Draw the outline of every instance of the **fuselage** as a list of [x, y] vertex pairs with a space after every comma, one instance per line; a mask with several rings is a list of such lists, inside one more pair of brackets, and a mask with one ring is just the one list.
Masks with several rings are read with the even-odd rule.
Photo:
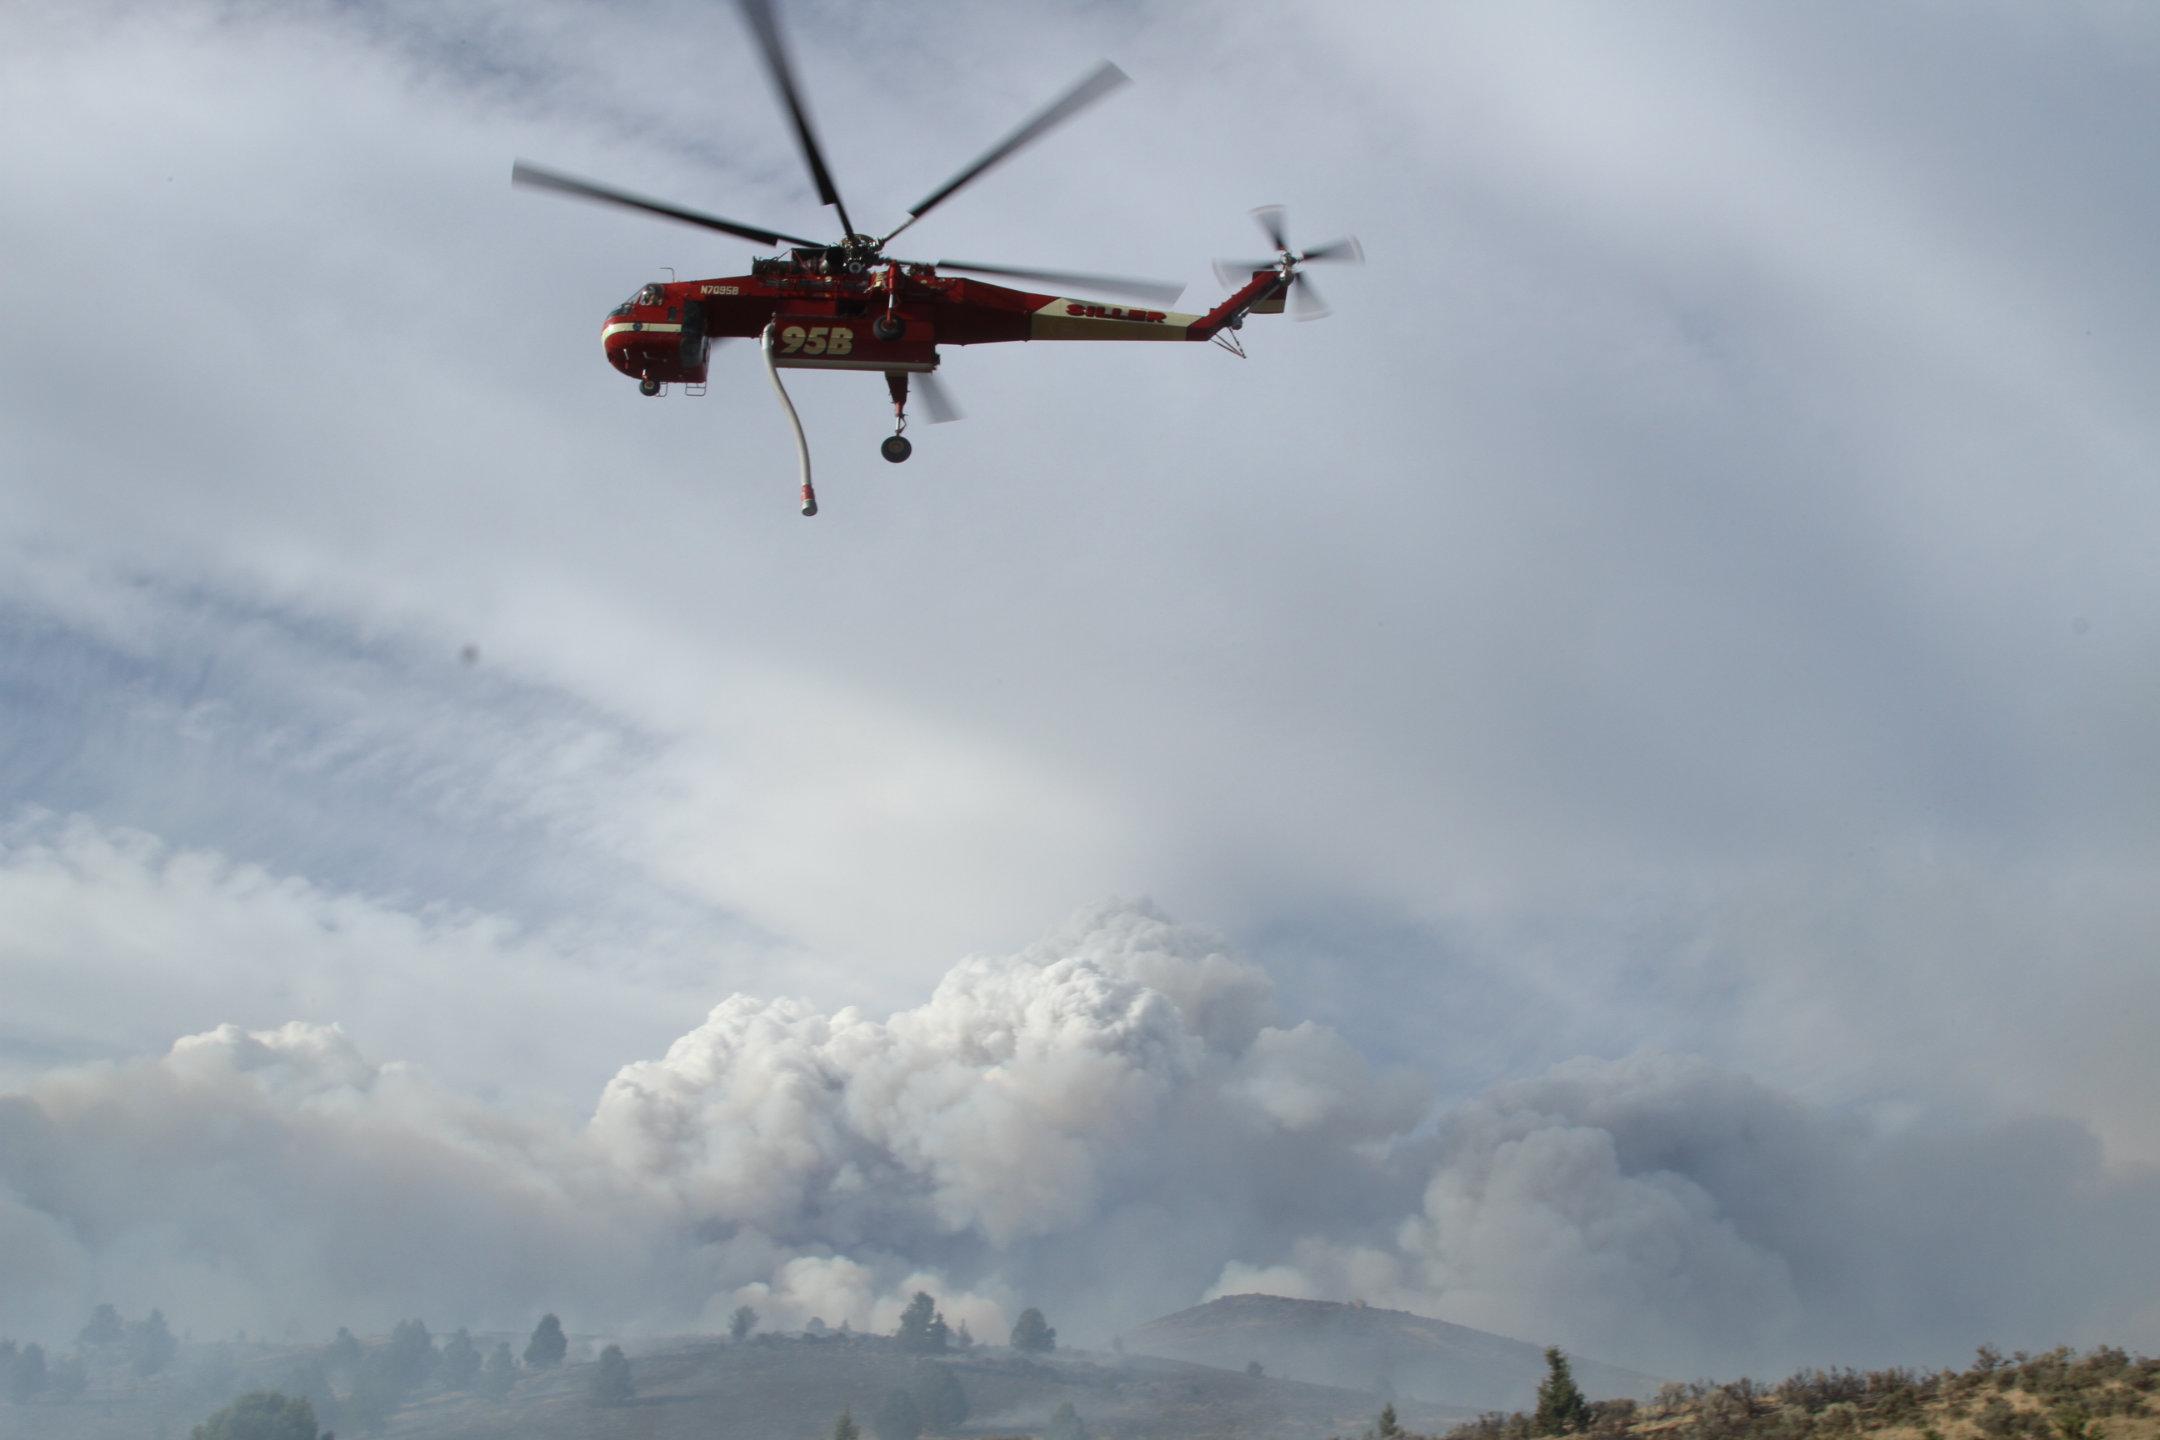
[[792, 256], [756, 261], [750, 275], [650, 284], [607, 315], [602, 337], [609, 363], [625, 374], [651, 383], [703, 383], [710, 341], [723, 338], [756, 338], [774, 327], [776, 363], [785, 367], [922, 373], [937, 368], [937, 347], [1037, 340], [1204, 341], [1257, 305], [1263, 306], [1280, 277], [1265, 270], [1208, 315], [1031, 293], [972, 279], [940, 275], [930, 266], [887, 261], [867, 270], [820, 273], [819, 252], [797, 252]]

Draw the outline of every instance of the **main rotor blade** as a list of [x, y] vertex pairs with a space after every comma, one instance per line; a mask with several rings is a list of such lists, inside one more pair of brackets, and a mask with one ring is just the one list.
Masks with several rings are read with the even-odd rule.
[[978, 274], [1013, 278], [1132, 296], [1166, 305], [1175, 303], [1186, 287], [1172, 282], [1100, 274], [1029, 269], [943, 260], [935, 262], [936, 269], [965, 271]]
[[1129, 83], [1129, 75], [1107, 60], [997, 143], [942, 186], [910, 209], [910, 219], [887, 237], [888, 241], [974, 179], [1119, 87]]
[[642, 197], [533, 165], [521, 160], [513, 164], [512, 183], [554, 190], [571, 195], [639, 210], [725, 233], [763, 245], [789, 244], [818, 247], [824, 243], [753, 226], [749, 226]]
[[963, 418], [963, 413], [935, 372], [920, 372], [914, 378], [930, 424], [949, 423]]
[[837, 209], [845, 235], [855, 233], [829, 172], [809, 118], [772, 7], [772, 0], [738, 0], [739, 7], [757, 40], [765, 65], [789, 112], [796, 129], [800, 145], [821, 201]]

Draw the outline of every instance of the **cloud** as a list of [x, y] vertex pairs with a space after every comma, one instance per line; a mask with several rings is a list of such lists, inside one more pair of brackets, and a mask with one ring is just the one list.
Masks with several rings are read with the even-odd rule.
[[2011, 1117], [1971, 1127], [1915, 1116], [1897, 1123], [1824, 1109], [1698, 1059], [1650, 1052], [1621, 1062], [1580, 1061], [1439, 1109], [1408, 1076], [1376, 1070], [1325, 1026], [1278, 1023], [1261, 975], [1212, 937], [1140, 905], [1105, 905], [1016, 955], [961, 960], [922, 1004], [885, 1017], [736, 994], [659, 1057], [622, 1066], [583, 1125], [473, 1100], [414, 1066], [372, 1060], [335, 1025], [216, 1026], [154, 1058], [55, 1071], [0, 1103], [0, 1256], [23, 1281], [9, 1296], [11, 1323], [55, 1329], [99, 1298], [166, 1308], [212, 1328], [384, 1323], [415, 1311], [440, 1324], [516, 1325], [544, 1307], [612, 1328], [718, 1327], [743, 1302], [777, 1326], [824, 1321], [886, 1330], [917, 1288], [991, 1339], [1027, 1304], [1049, 1307], [1072, 1340], [1092, 1340], [1213, 1293], [1250, 1289], [1395, 1305], [1664, 1373], [1952, 1358], [1979, 1343], [2144, 1342], [2151, 1269], [2131, 1260], [2160, 1209], [2160, 1176], [2108, 1165], [2090, 1132], [2064, 1121]]
[[1968, 1127], [1919, 1118], [1892, 1125], [1824, 1110], [1693, 1057], [1648, 1053], [1619, 1062], [1575, 1061], [1542, 1078], [1502, 1086], [1439, 1117], [1422, 1202], [1387, 1244], [1354, 1244], [1309, 1236], [1274, 1263], [1227, 1266], [1216, 1293], [1267, 1287], [1320, 1298], [1366, 1298], [1510, 1334], [1550, 1338], [1588, 1354], [1661, 1373], [1779, 1373], [1800, 1364], [1948, 1363], [1980, 1343], [2083, 1343], [2141, 1328], [2155, 1268], [2138, 1260], [2137, 1230], [2160, 1212], [2160, 1175], [2146, 1168], [2108, 1169], [2090, 1132], [2067, 1122], [2024, 1117]]

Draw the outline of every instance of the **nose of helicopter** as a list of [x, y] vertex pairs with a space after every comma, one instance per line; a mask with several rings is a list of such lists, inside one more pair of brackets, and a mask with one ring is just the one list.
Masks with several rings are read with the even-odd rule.
[[607, 316], [602, 325], [601, 336], [606, 357], [613, 367], [625, 374], [634, 376], [640, 373], [633, 352], [643, 348], [643, 325], [624, 312], [627, 307], [619, 307]]

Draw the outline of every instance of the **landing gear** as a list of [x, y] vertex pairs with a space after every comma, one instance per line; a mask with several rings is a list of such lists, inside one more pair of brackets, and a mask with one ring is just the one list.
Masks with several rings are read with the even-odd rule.
[[912, 445], [903, 434], [907, 426], [906, 407], [909, 377], [906, 371], [886, 371], [886, 378], [896, 420], [896, 432], [881, 443], [880, 452], [886, 461], [896, 464], [906, 461], [912, 453]]
[[905, 334], [905, 322], [896, 317], [887, 315], [879, 315], [872, 322], [873, 332], [877, 339], [887, 342], [897, 341]]
[[661, 383], [649, 377], [640, 380], [639, 389], [642, 395], [649, 397], [658, 396], [661, 392]]

